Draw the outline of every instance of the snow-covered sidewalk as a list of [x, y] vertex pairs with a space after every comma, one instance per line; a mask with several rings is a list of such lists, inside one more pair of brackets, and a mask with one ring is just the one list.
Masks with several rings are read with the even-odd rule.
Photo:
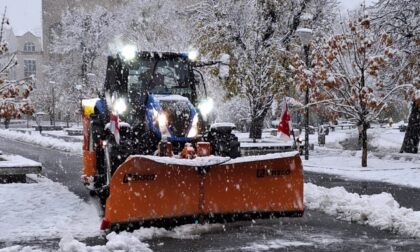
[[25, 133], [10, 129], [0, 129], [0, 137], [8, 139], [20, 141], [34, 144], [49, 148], [51, 148], [68, 152], [77, 153], [81, 154], [82, 150], [82, 142], [67, 142], [63, 140], [58, 138], [42, 136], [38, 131], [29, 131]]
[[1, 208], [0, 221], [0, 242], [23, 241], [36, 239], [55, 238], [59, 238], [69, 234], [75, 237], [81, 238], [94, 237], [99, 235], [100, 219], [96, 206], [85, 202], [60, 184], [43, 177], [39, 177], [35, 175], [27, 175], [37, 183], [26, 183], [0, 184], [0, 204]]

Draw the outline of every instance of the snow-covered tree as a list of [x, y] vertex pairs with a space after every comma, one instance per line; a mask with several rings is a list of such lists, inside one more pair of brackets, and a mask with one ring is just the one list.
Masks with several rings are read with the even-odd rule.
[[385, 77], [391, 82], [397, 82], [401, 84], [411, 84], [415, 87], [408, 94], [407, 98], [411, 103], [411, 112], [409, 118], [409, 123], [401, 150], [401, 152], [417, 153], [420, 140], [420, 101], [419, 97], [420, 87], [420, 66], [419, 62], [420, 54], [420, 6], [417, 0], [381, 0], [374, 6], [373, 19], [373, 24], [378, 33], [386, 33], [389, 43], [393, 43], [395, 47], [399, 49], [391, 64], [392, 68]]
[[[187, 51], [190, 31], [183, 24], [186, 17], [179, 13], [175, 7], [179, 1], [160, 1], [143, 0], [139, 1], [126, 1], [125, 4], [111, 11], [99, 6], [88, 9], [78, 8], [67, 11], [62, 17], [60, 24], [53, 33], [53, 41], [51, 45], [51, 64], [48, 77], [57, 85], [56, 92], [61, 104], [65, 103], [66, 113], [78, 110], [80, 98], [96, 96], [97, 92], [101, 90], [106, 71], [106, 64], [107, 56], [121, 51], [125, 45], [135, 45], [139, 51]], [[45, 97], [52, 91], [45, 91]], [[45, 108], [51, 107], [51, 104], [45, 104]]]
[[297, 58], [292, 67], [301, 86], [312, 88], [312, 102], [320, 101], [328, 106], [330, 110], [357, 121], [362, 147], [362, 166], [367, 167], [367, 131], [371, 122], [385, 109], [392, 94], [404, 88], [412, 87], [403, 83], [385, 83], [381, 77], [397, 52], [389, 41], [389, 37], [385, 33], [380, 40], [371, 28], [371, 21], [363, 9], [359, 16], [350, 20], [347, 26], [343, 26], [343, 30], [338, 34], [331, 37], [327, 43], [313, 52], [311, 69], [305, 69], [303, 62]]
[[131, 44], [136, 46], [139, 51], [170, 51], [175, 52], [186, 51], [190, 45], [190, 37], [191, 29], [188, 28], [187, 17], [179, 6], [186, 5], [179, 1], [145, 0], [139, 1], [130, 1], [115, 12], [115, 21], [118, 28], [118, 33], [115, 33], [110, 45], [110, 52], [117, 53], [124, 44]]
[[101, 82], [104, 78], [108, 45], [114, 34], [115, 25], [114, 16], [104, 8], [96, 5], [93, 9], [86, 10], [82, 8], [70, 10], [65, 13], [62, 18], [60, 24], [53, 33], [53, 41], [51, 45], [51, 64], [49, 72], [49, 79], [55, 83], [56, 87], [55, 91], [59, 100], [63, 103], [68, 111], [63, 111], [66, 113], [77, 110], [80, 105], [80, 98], [95, 96], [99, 90], [98, 82]]
[[6, 77], [9, 70], [17, 65], [16, 54], [8, 54], [8, 46], [3, 37], [4, 27], [9, 24], [5, 11], [2, 18], [0, 26], [0, 57], [4, 63], [0, 64], [0, 118], [4, 118], [5, 125], [6, 129], [11, 119], [20, 118], [24, 114], [30, 115], [33, 114], [34, 110], [28, 97], [32, 89], [33, 79], [29, 78], [18, 81], [9, 81]]
[[306, 11], [313, 10], [316, 14], [312, 16], [315, 21], [326, 20], [324, 8], [328, 6], [324, 4], [322, 8], [316, 8], [317, 4], [331, 2], [324, 0], [280, 1], [268, 0], [258, 1], [254, 0], [248, 1], [237, 1], [233, 0], [223, 1], [205, 0], [191, 6], [191, 23], [194, 23], [195, 31], [195, 40], [202, 54], [210, 58], [217, 58], [222, 54], [227, 52], [230, 56], [230, 71], [229, 78], [224, 82], [228, 97], [239, 95], [247, 100], [247, 105], [251, 119], [250, 132], [250, 138], [256, 139], [261, 138], [263, 123], [275, 96], [280, 96], [288, 85], [287, 68], [289, 57], [289, 46], [300, 23], [301, 17]]

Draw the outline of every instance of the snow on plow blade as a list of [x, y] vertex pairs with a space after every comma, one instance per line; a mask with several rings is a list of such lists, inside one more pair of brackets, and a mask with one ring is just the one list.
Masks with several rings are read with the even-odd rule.
[[192, 160], [178, 159], [166, 157], [140, 156], [130, 156], [115, 172], [110, 183], [110, 194], [106, 202], [104, 221], [113, 226], [132, 223], [151, 223], [168, 222], [172, 225], [206, 219], [239, 219], [243, 216], [301, 216], [304, 210], [303, 199], [303, 170], [301, 160], [297, 152], [290, 152], [232, 159], [220, 157], [205, 157]]

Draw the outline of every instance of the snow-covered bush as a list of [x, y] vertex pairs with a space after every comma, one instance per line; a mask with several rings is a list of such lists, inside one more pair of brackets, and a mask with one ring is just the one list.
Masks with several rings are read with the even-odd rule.
[[7, 80], [7, 75], [10, 69], [17, 65], [16, 54], [8, 54], [8, 44], [3, 39], [3, 34], [5, 27], [9, 23], [4, 12], [0, 25], [0, 58], [4, 63], [0, 65], [0, 118], [4, 118], [5, 125], [6, 129], [11, 119], [20, 118], [24, 114], [33, 115], [34, 110], [28, 97], [32, 90], [33, 78], [29, 78], [18, 81], [11, 81]]

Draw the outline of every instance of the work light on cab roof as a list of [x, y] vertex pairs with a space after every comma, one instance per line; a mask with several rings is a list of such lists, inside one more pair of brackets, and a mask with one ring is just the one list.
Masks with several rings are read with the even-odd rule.
[[197, 50], [192, 50], [188, 52], [188, 59], [191, 61], [196, 61], [198, 59], [199, 53]]
[[134, 59], [136, 54], [137, 48], [133, 45], [125, 45], [122, 49], [121, 54], [125, 60], [129, 61]]
[[198, 108], [202, 114], [203, 116], [207, 116], [213, 109], [214, 105], [214, 103], [213, 99], [209, 98], [204, 98], [206, 99], [201, 100], [199, 104], [198, 103]]

